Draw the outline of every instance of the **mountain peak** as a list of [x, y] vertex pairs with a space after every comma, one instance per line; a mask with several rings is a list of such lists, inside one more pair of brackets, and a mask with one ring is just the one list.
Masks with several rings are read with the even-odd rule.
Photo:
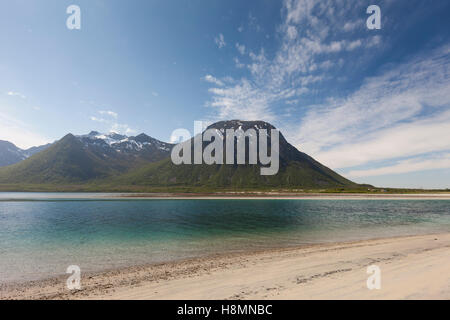
[[275, 129], [275, 127], [271, 124], [267, 122], [263, 121], [251, 121], [233, 120], [230, 120], [226, 121], [220, 121], [213, 124], [207, 127], [209, 128], [206, 129], [216, 129], [221, 130], [232, 129], [236, 130], [241, 129], [245, 131], [249, 129], [254, 129], [258, 130], [261, 129], [265, 129], [269, 130], [271, 129]]
[[[279, 154], [279, 172], [272, 176], [260, 175], [259, 165], [224, 165], [220, 164], [192, 166], [188, 165], [175, 165], [170, 157], [173, 146], [143, 134], [133, 137], [129, 137], [115, 133], [103, 134], [94, 131], [87, 135], [75, 136], [70, 133], [46, 150], [42, 151], [39, 156], [33, 156], [19, 165], [7, 170], [0, 168], [0, 183], [16, 184], [54, 184], [56, 189], [58, 185], [78, 184], [90, 181], [103, 181], [108, 185], [115, 185], [118, 180], [125, 186], [140, 187], [184, 187], [245, 189], [260, 188], [306, 188], [315, 189], [320, 188], [353, 187], [358, 186], [295, 148], [280, 133]], [[222, 131], [228, 129], [243, 130], [274, 129], [273, 125], [264, 121], [251, 121], [231, 120], [217, 122], [207, 127]], [[120, 179], [116, 180], [117, 175], [121, 175]]]
[[144, 133], [142, 133], [134, 137], [134, 140], [138, 142], [148, 142], [152, 140], [152, 138], [146, 134]]
[[127, 138], [127, 136], [126, 135], [122, 135], [118, 133], [114, 132], [111, 132], [105, 136], [112, 138], [110, 139], [118, 140], [122, 140]]
[[61, 140], [70, 139], [76, 138], [76, 136], [71, 133], [69, 133], [65, 135]]

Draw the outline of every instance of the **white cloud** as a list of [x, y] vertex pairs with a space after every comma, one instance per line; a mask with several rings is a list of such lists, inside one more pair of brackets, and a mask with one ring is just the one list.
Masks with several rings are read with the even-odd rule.
[[154, 97], [158, 97], [159, 95], [157, 92], [153, 91], [152, 90], [152, 94]]
[[117, 113], [112, 111], [107, 110], [105, 111], [99, 111], [99, 113], [103, 115], [107, 115], [117, 119], [118, 118], [118, 114]]
[[9, 96], [15, 96], [19, 97], [23, 99], [27, 99], [25, 98], [27, 97], [19, 92], [9, 91], [6, 94]]
[[246, 49], [245, 45], [244, 45], [237, 43], [236, 42], [236, 47], [240, 54], [243, 55], [245, 54], [246, 50]]
[[114, 132], [129, 135], [127, 134], [132, 134], [136, 132], [135, 130], [131, 128], [128, 124], [119, 123], [118, 120], [119, 115], [115, 112], [111, 111], [105, 111], [101, 110], [103, 111], [98, 111], [98, 113], [104, 116], [108, 116], [110, 118], [101, 118], [94, 116], [90, 116], [90, 120], [101, 123], [108, 127], [109, 132]]
[[245, 64], [241, 63], [239, 59], [239, 58], [236, 57], [234, 58], [235, 66], [240, 69], [245, 67]]
[[[450, 131], [450, 112], [442, 112], [433, 117], [422, 120], [418, 120], [405, 124], [398, 124], [391, 128], [377, 131], [362, 141], [345, 143], [327, 151], [319, 152], [315, 154], [318, 160], [335, 168], [340, 168], [349, 167], [366, 164], [375, 161], [418, 155], [433, 152], [437, 152], [445, 150], [450, 150], [450, 139], [441, 138], [449, 135]], [[364, 131], [358, 134], [364, 135]]]
[[[251, 115], [266, 119], [274, 119], [273, 105], [288, 99], [298, 99], [313, 86], [327, 79], [329, 69], [333, 67], [340, 67], [341, 63], [334, 63], [330, 61], [341, 61], [332, 56], [341, 52], [356, 50], [364, 45], [363, 40], [343, 38], [344, 31], [333, 36], [329, 36], [331, 29], [342, 29], [342, 13], [345, 9], [338, 13], [329, 11], [329, 7], [335, 7], [334, 1], [328, 0], [323, 4], [315, 1], [303, 0], [297, 1], [285, 1], [283, 10], [284, 16], [284, 21], [277, 29], [281, 39], [281, 44], [272, 56], [268, 57], [263, 48], [258, 51], [249, 51], [242, 43], [237, 43], [236, 47], [241, 54], [249, 53], [250, 62], [245, 64], [237, 57], [233, 58], [236, 67], [242, 69], [246, 68], [250, 73], [249, 77], [237, 79], [221, 91], [211, 90], [213, 100], [208, 105], [213, 106], [216, 117], [228, 116], [249, 118], [241, 111], [249, 108], [244, 103], [251, 103], [258, 97], [257, 101], [261, 105]], [[256, 18], [249, 14], [249, 25], [253, 27], [257, 26]], [[286, 96], [287, 91], [296, 97]], [[215, 42], [221, 42], [218, 37]]]
[[94, 116], [92, 116], [91, 115], [90, 120], [102, 123], [108, 122], [108, 120], [102, 118], [98, 118]]
[[368, 39], [367, 44], [367, 46], [368, 48], [378, 46], [380, 45], [382, 41], [382, 37], [379, 35], [375, 35]]
[[349, 32], [354, 30], [358, 28], [363, 28], [364, 26], [364, 21], [362, 20], [358, 20], [354, 21], [349, 21], [344, 24], [343, 29], [345, 31]]
[[222, 33], [220, 33], [214, 40], [216, 44], [219, 47], [217, 48], [221, 48], [225, 46], [226, 46], [226, 41], [225, 43], [224, 37]]
[[262, 28], [260, 28], [262, 27], [258, 24], [257, 19], [252, 13], [249, 13], [248, 24], [249, 28], [252, 29], [257, 30], [255, 31], [260, 32]]
[[268, 102], [270, 98], [267, 93], [262, 92], [256, 88], [247, 80], [243, 80], [239, 84], [225, 88], [212, 88], [209, 90], [213, 95], [213, 100], [208, 105], [212, 107], [217, 108], [218, 112], [217, 118], [222, 119], [233, 119], [256, 120], [265, 120], [270, 121], [274, 119], [274, 116], [269, 109]]
[[450, 132], [450, 81], [450, 67], [448, 55], [450, 51], [450, 47], [442, 47], [426, 57], [418, 57], [387, 71], [380, 76], [367, 79], [358, 91], [343, 99], [330, 99], [326, 105], [314, 106], [302, 120], [297, 143], [304, 151], [313, 155], [326, 164], [334, 168], [341, 168], [364, 164], [371, 161], [415, 155], [428, 152], [450, 149], [450, 139], [441, 139]]
[[290, 40], [292, 40], [296, 38], [298, 34], [298, 33], [295, 27], [290, 25], [290, 26], [287, 27], [287, 35]]
[[385, 166], [378, 168], [373, 169], [357, 170], [353, 170], [345, 174], [347, 177], [354, 178], [376, 176], [386, 175], [407, 173], [411, 172], [431, 170], [442, 169], [450, 168], [450, 152], [442, 155], [429, 158], [408, 159], [396, 162], [394, 165]]
[[223, 86], [225, 84], [222, 81], [216, 78], [211, 75], [206, 75], [206, 76], [202, 78], [204, 80], [210, 83], [211, 83], [215, 84], [219, 86]]
[[128, 135], [136, 133], [136, 130], [135, 130], [131, 128], [126, 124], [113, 123], [109, 131], [112, 132], [119, 133], [123, 134]]
[[[360, 26], [364, 28], [364, 20], [353, 20], [348, 17], [363, 11], [364, 4], [332, 0], [317, 1], [313, 0], [285, 0], [283, 11], [283, 22], [277, 29], [281, 45], [269, 55], [263, 49], [251, 51], [245, 48], [250, 60], [245, 64], [235, 57], [234, 61], [237, 68], [246, 68], [250, 74], [220, 87], [210, 89], [211, 99], [207, 105], [213, 110], [212, 118], [221, 120], [238, 118], [245, 120], [261, 119], [274, 122], [286, 132], [289, 141], [293, 141], [298, 147], [332, 168], [348, 168], [384, 160], [394, 161], [400, 158], [421, 156], [431, 152], [445, 152], [450, 149], [450, 139], [443, 139], [450, 131], [450, 116], [448, 112], [450, 105], [449, 47], [442, 47], [433, 52], [423, 52], [414, 59], [409, 59], [402, 64], [392, 65], [381, 68], [378, 76], [365, 79], [359, 89], [345, 96], [329, 97], [323, 104], [307, 106], [302, 100], [305, 94], [326, 94], [321, 83], [334, 79], [330, 76], [337, 75], [334, 81], [345, 81], [347, 75], [337, 73], [347, 63], [353, 67], [371, 59], [387, 46], [381, 45], [387, 40], [377, 34], [361, 38], [356, 31]], [[307, 110], [305, 115], [296, 123], [284, 121], [283, 117], [286, 113], [292, 118], [293, 110], [287, 108], [284, 113], [274, 111], [281, 105], [297, 105]], [[352, 59], [357, 55], [357, 59], [346, 61], [342, 59], [348, 55]]]
[[361, 46], [362, 45], [362, 41], [358, 39], [358, 40], [353, 41], [349, 42], [347, 46], [347, 50], [349, 50], [350, 51], [355, 49]]

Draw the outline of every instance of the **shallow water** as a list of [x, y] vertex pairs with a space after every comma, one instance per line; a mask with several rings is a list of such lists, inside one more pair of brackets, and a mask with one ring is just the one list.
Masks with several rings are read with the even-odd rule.
[[221, 200], [95, 200], [75, 200], [76, 194], [62, 197], [49, 194], [14, 194], [18, 200], [8, 201], [12, 194], [0, 194], [0, 203], [0, 282], [32, 280], [63, 274], [69, 265], [79, 265], [82, 271], [96, 271], [139, 264], [160, 262], [219, 253], [294, 246], [306, 244], [356, 240], [392, 236], [421, 234], [450, 231], [450, 200]]

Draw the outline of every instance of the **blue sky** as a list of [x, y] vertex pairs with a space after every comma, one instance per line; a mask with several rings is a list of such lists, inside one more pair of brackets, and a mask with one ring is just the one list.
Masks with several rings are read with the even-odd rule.
[[[0, 3], [0, 139], [11, 141], [21, 147], [28, 147], [59, 139], [67, 133], [82, 134], [92, 130], [117, 132], [133, 135], [143, 132], [167, 142], [173, 130], [179, 128], [193, 129], [193, 120], [267, 120], [277, 126], [293, 145], [352, 180], [381, 186], [404, 187], [450, 188], [450, 1], [418, 1], [262, 0], [237, 1], [211, 0], [182, 1], [19, 0]], [[366, 27], [367, 7], [376, 3], [381, 9], [381, 30], [370, 30]], [[66, 8], [73, 3], [81, 8], [81, 30], [68, 30]]]

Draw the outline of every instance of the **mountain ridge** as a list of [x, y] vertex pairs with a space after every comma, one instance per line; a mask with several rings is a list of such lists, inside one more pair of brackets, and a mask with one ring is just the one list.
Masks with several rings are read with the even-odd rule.
[[0, 167], [11, 165], [19, 162], [35, 154], [48, 148], [51, 144], [47, 144], [33, 147], [26, 149], [22, 149], [18, 147], [13, 143], [5, 140], [0, 140]]
[[105, 135], [93, 131], [88, 135], [76, 135], [69, 133], [46, 149], [20, 162], [0, 169], [0, 183], [27, 183], [38, 184], [53, 183], [57, 184], [66, 183], [81, 183], [123, 173], [131, 168], [149, 162], [161, 160], [169, 155], [171, 145], [145, 135], [140, 135], [139, 142], [135, 141], [134, 137], [121, 136], [114, 133]]
[[[141, 185], [155, 187], [209, 187], [214, 189], [221, 188], [235, 188], [239, 189], [246, 188], [326, 188], [355, 187], [357, 184], [341, 176], [327, 167], [321, 164], [310, 156], [300, 151], [287, 142], [280, 131], [279, 141], [280, 168], [278, 174], [271, 176], [261, 176], [260, 171], [261, 165], [235, 165], [226, 164], [222, 165], [190, 164], [174, 165], [170, 158], [158, 162], [152, 163], [126, 173], [114, 180], [118, 184]], [[231, 120], [217, 122], [207, 127], [207, 129], [216, 129], [223, 133], [228, 129], [239, 129], [246, 130], [251, 128], [264, 129], [274, 129], [275, 127], [269, 123], [262, 121], [251, 121]], [[248, 147], [245, 154], [248, 159]], [[191, 145], [195, 144], [191, 138]], [[203, 142], [203, 151], [206, 146]]]
[[[100, 186], [105, 190], [129, 187], [135, 190], [153, 188], [194, 188], [221, 189], [302, 188], [323, 189], [357, 187], [357, 184], [341, 176], [291, 145], [280, 132], [280, 171], [275, 176], [260, 176], [261, 165], [230, 165], [226, 164], [176, 165], [171, 162], [170, 153], [174, 145], [157, 140], [145, 134], [129, 137], [115, 133], [103, 134], [93, 131], [86, 135], [78, 135], [68, 134], [45, 150], [11, 166], [0, 168], [0, 185], [37, 185], [41, 184], [58, 186], [67, 185], [79, 185], [81, 189]], [[271, 129], [275, 127], [266, 121], [251, 121], [232, 120], [215, 122], [207, 128], [226, 132], [226, 129]]]

